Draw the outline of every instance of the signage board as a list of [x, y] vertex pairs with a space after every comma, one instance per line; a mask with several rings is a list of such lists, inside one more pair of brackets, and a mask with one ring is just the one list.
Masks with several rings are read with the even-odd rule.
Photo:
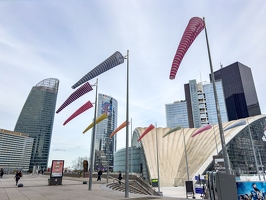
[[63, 175], [64, 164], [64, 160], [54, 160], [53, 159], [52, 164], [51, 170], [50, 177], [54, 177], [61, 178]]
[[224, 173], [226, 172], [224, 164], [224, 157], [220, 155], [216, 155], [218, 156], [213, 156], [214, 168], [215, 171], [223, 172]]

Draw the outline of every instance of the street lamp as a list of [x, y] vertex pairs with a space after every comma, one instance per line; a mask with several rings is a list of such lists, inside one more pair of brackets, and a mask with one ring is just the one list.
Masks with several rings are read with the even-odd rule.
[[255, 150], [254, 143], [252, 137], [250, 126], [249, 122], [248, 121], [248, 117], [247, 119], [248, 127], [250, 140], [251, 142], [253, 153], [255, 161], [256, 170], [260, 181], [261, 181], [261, 177], [260, 177], [258, 165], [256, 151]]

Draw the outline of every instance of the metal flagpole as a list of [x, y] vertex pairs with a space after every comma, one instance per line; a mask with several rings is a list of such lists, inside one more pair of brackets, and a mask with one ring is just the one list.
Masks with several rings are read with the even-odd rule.
[[131, 154], [131, 175], [133, 172], [132, 165], [133, 167], [132, 158], [132, 150], [133, 152], [132, 143], [132, 139], [133, 135], [132, 130], [132, 117], [131, 120], [131, 152], [130, 150]]
[[219, 127], [220, 136], [222, 148], [224, 159], [224, 161], [226, 173], [230, 174], [231, 173], [230, 170], [229, 161], [227, 153], [225, 141], [224, 134], [221, 117], [219, 104], [218, 101], [217, 93], [216, 88], [214, 75], [213, 70], [211, 57], [209, 45], [207, 33], [206, 23], [205, 22], [205, 18], [203, 18], [204, 23], [205, 31], [206, 40], [208, 53], [210, 66], [211, 74], [212, 81], [214, 94], [216, 107], [218, 121]]
[[251, 130], [250, 129], [250, 125], [247, 117], [248, 126], [249, 134], [252, 147], [254, 157], [255, 161], [255, 165], [258, 176], [260, 181], [261, 181], [261, 177], [260, 177], [258, 165], [256, 151], [255, 150], [254, 143], [252, 137]]
[[216, 138], [215, 129], [214, 125], [213, 124], [214, 136], [214, 137], [216, 145], [217, 154], [217, 156], [219, 152], [218, 151], [218, 147]]
[[156, 134], [156, 142], [157, 156], [157, 166], [158, 180], [158, 193], [160, 194], [161, 193], [160, 190], [160, 178], [159, 167], [159, 163], [158, 148], [158, 141], [157, 126], [157, 122], [155, 122]]
[[96, 124], [96, 120], [97, 104], [98, 87], [98, 79], [96, 79], [96, 92], [95, 103], [94, 120], [93, 133], [91, 139], [91, 148], [90, 165], [89, 182], [89, 186], [88, 190], [91, 190], [92, 188], [92, 177], [94, 166], [94, 159], [95, 147], [94, 149], [95, 141], [95, 136]]
[[184, 133], [184, 126], [182, 131], [183, 135], [184, 149], [185, 153], [186, 165], [187, 176], [188, 182], [190, 178], [189, 177], [189, 172], [188, 163], [187, 154], [186, 145]]
[[127, 57], [126, 55], [127, 63], [127, 86], [126, 103], [126, 123], [127, 121], [126, 130], [126, 162], [125, 179], [125, 198], [128, 198], [129, 196], [129, 163], [129, 140], [128, 126], [129, 116], [129, 50], [127, 50]]
[[260, 162], [260, 167], [261, 165], [263, 172], [263, 176], [265, 182], [265, 178], [264, 165], [262, 163], [260, 152], [258, 148], [257, 149], [258, 153]]

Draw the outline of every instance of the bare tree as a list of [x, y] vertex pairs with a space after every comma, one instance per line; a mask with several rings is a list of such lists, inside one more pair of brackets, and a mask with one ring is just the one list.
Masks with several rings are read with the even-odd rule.
[[83, 170], [83, 161], [86, 160], [89, 162], [89, 158], [86, 156], [84, 157], [79, 157], [72, 161], [72, 168], [75, 170]]

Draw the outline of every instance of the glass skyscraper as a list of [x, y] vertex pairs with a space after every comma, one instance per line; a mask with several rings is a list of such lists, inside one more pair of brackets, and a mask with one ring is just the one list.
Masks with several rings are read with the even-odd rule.
[[58, 91], [59, 84], [59, 80], [54, 78], [48, 78], [50, 79], [45, 79], [40, 82], [32, 88], [24, 105], [21, 112], [16, 124], [14, 132], [19, 132], [27, 134], [34, 139], [29, 168], [32, 170], [34, 166], [39, 166], [40, 169], [47, 169], [52, 133], [53, 125], [54, 121], [55, 109]]
[[[217, 112], [216, 107], [215, 101], [213, 88], [213, 84], [211, 83], [207, 84], [204, 84], [203, 86], [203, 90], [205, 94], [206, 100], [206, 104], [208, 116], [208, 120], [209, 124], [213, 125], [214, 124], [218, 124]], [[221, 80], [215, 82], [216, 86], [216, 89], [218, 100], [220, 111], [221, 119], [223, 123], [226, 122], [228, 122], [228, 118], [227, 113], [225, 101], [223, 89], [222, 82]]]
[[[216, 108], [212, 83], [204, 84], [195, 82], [197, 80], [190, 80], [189, 83], [184, 85], [186, 101], [187, 105], [188, 116], [189, 128], [198, 128], [209, 124], [213, 125], [218, 123]], [[228, 120], [226, 109], [225, 100], [221, 81], [216, 81], [216, 88], [222, 122], [227, 122]]]
[[[251, 116], [260, 115], [261, 113], [254, 82], [251, 70], [250, 68], [244, 65], [239, 62], [236, 62], [226, 67], [224, 67], [214, 72], [215, 80], [222, 80], [223, 87], [225, 98], [228, 116], [229, 121], [247, 117]], [[210, 78], [211, 81], [211, 75]]]
[[94, 163], [95, 168], [106, 168], [108, 164], [108, 159], [109, 161], [109, 167], [112, 168], [113, 166], [113, 159], [114, 153], [116, 150], [116, 144], [117, 140], [116, 135], [110, 139], [110, 135], [117, 127], [117, 122], [118, 104], [117, 100], [113, 98], [110, 96], [102, 94], [98, 94], [98, 98], [97, 117], [98, 117], [104, 113], [107, 113], [108, 118], [102, 121], [96, 125], [95, 149], [96, 154], [95, 159], [95, 165]]
[[166, 123], [168, 128], [174, 128], [178, 126], [187, 127], [189, 127], [188, 121], [187, 106], [187, 102], [185, 101], [177, 101], [171, 104], [167, 104], [165, 105], [166, 115]]

